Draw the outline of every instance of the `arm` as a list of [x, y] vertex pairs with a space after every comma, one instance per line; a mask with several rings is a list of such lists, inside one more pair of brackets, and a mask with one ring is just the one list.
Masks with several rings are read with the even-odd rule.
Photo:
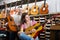
[[20, 26], [20, 31], [18, 33], [19, 35], [22, 31], [23, 33], [23, 25]]

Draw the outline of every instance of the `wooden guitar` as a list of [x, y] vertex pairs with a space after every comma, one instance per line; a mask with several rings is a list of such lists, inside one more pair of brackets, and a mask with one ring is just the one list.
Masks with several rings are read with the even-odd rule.
[[27, 5], [26, 9], [25, 7], [25, 12], [29, 14], [32, 12], [30, 12], [31, 10], [29, 7], [29, 0], [28, 0]]
[[[27, 28], [26, 30], [25, 28], [25, 33], [29, 33], [26, 35], [29, 35], [34, 38], [37, 36], [37, 32], [42, 30], [44, 28], [39, 24], [41, 23], [36, 23], [36, 24], [32, 26]], [[33, 29], [37, 30], [36, 31], [36, 32], [31, 33], [29, 32]]]
[[9, 30], [12, 31], [17, 31], [17, 28], [13, 18], [9, 15], [7, 16], [8, 22]]
[[49, 10], [48, 9], [48, 3], [47, 5], [46, 0], [44, 0], [44, 3], [40, 9], [40, 14], [48, 14]]
[[6, 30], [5, 23], [5, 21], [2, 17], [1, 19], [3, 20], [0, 20], [0, 30]]
[[2, 15], [0, 13], [0, 18], [2, 18]]
[[14, 13], [14, 9], [11, 9], [12, 3], [10, 5], [10, 15], [13, 15]]
[[31, 13], [33, 15], [37, 15], [38, 13], [38, 6], [36, 4], [36, 0], [35, 0], [35, 4], [36, 5], [32, 6]]
[[[1, 11], [1, 18], [5, 18], [6, 16], [6, 8], [5, 9]], [[6, 7], [7, 7], [8, 6], [4, 3], [6, 2], [3, 2]]]
[[23, 4], [23, 0], [21, 0], [21, 6], [18, 7], [20, 8], [19, 11], [20, 13], [24, 13], [24, 11], [22, 5]]
[[[8, 21], [8, 28], [10, 28], [8, 29], [9, 31], [15, 31], [16, 32], [17, 31], [17, 28], [14, 21], [14, 19], [10, 16], [9, 11], [6, 10], [6, 13], [8, 13], [6, 14], [6, 17]], [[6, 6], [5, 7], [7, 8]], [[7, 5], [7, 4], [6, 4]]]

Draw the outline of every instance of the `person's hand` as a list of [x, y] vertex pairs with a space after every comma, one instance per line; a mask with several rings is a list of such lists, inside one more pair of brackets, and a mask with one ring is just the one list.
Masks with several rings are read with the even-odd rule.
[[19, 34], [23, 31], [19, 31], [18, 34]]
[[36, 32], [36, 30], [34, 29], [32, 29], [32, 32]]
[[19, 30], [18, 35], [21, 33]]

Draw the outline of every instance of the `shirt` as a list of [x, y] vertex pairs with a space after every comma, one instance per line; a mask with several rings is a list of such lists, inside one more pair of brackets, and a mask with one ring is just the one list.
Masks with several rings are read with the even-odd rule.
[[21, 15], [14, 14], [12, 17], [13, 17], [16, 24], [17, 25], [21, 24], [20, 23], [21, 17]]
[[[32, 26], [37, 23], [37, 22], [33, 20], [32, 22], [32, 20], [30, 21], [31, 25]], [[25, 28], [26, 30], [26, 26], [27, 26], [26, 23], [22, 24], [21, 28], [22, 26], [24, 30]]]

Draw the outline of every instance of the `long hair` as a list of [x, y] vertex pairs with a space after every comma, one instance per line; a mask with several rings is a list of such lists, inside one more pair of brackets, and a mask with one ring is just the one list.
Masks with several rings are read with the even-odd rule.
[[25, 16], [29, 14], [26, 13], [23, 13], [21, 17], [21, 24], [27, 23], [26, 22]]

